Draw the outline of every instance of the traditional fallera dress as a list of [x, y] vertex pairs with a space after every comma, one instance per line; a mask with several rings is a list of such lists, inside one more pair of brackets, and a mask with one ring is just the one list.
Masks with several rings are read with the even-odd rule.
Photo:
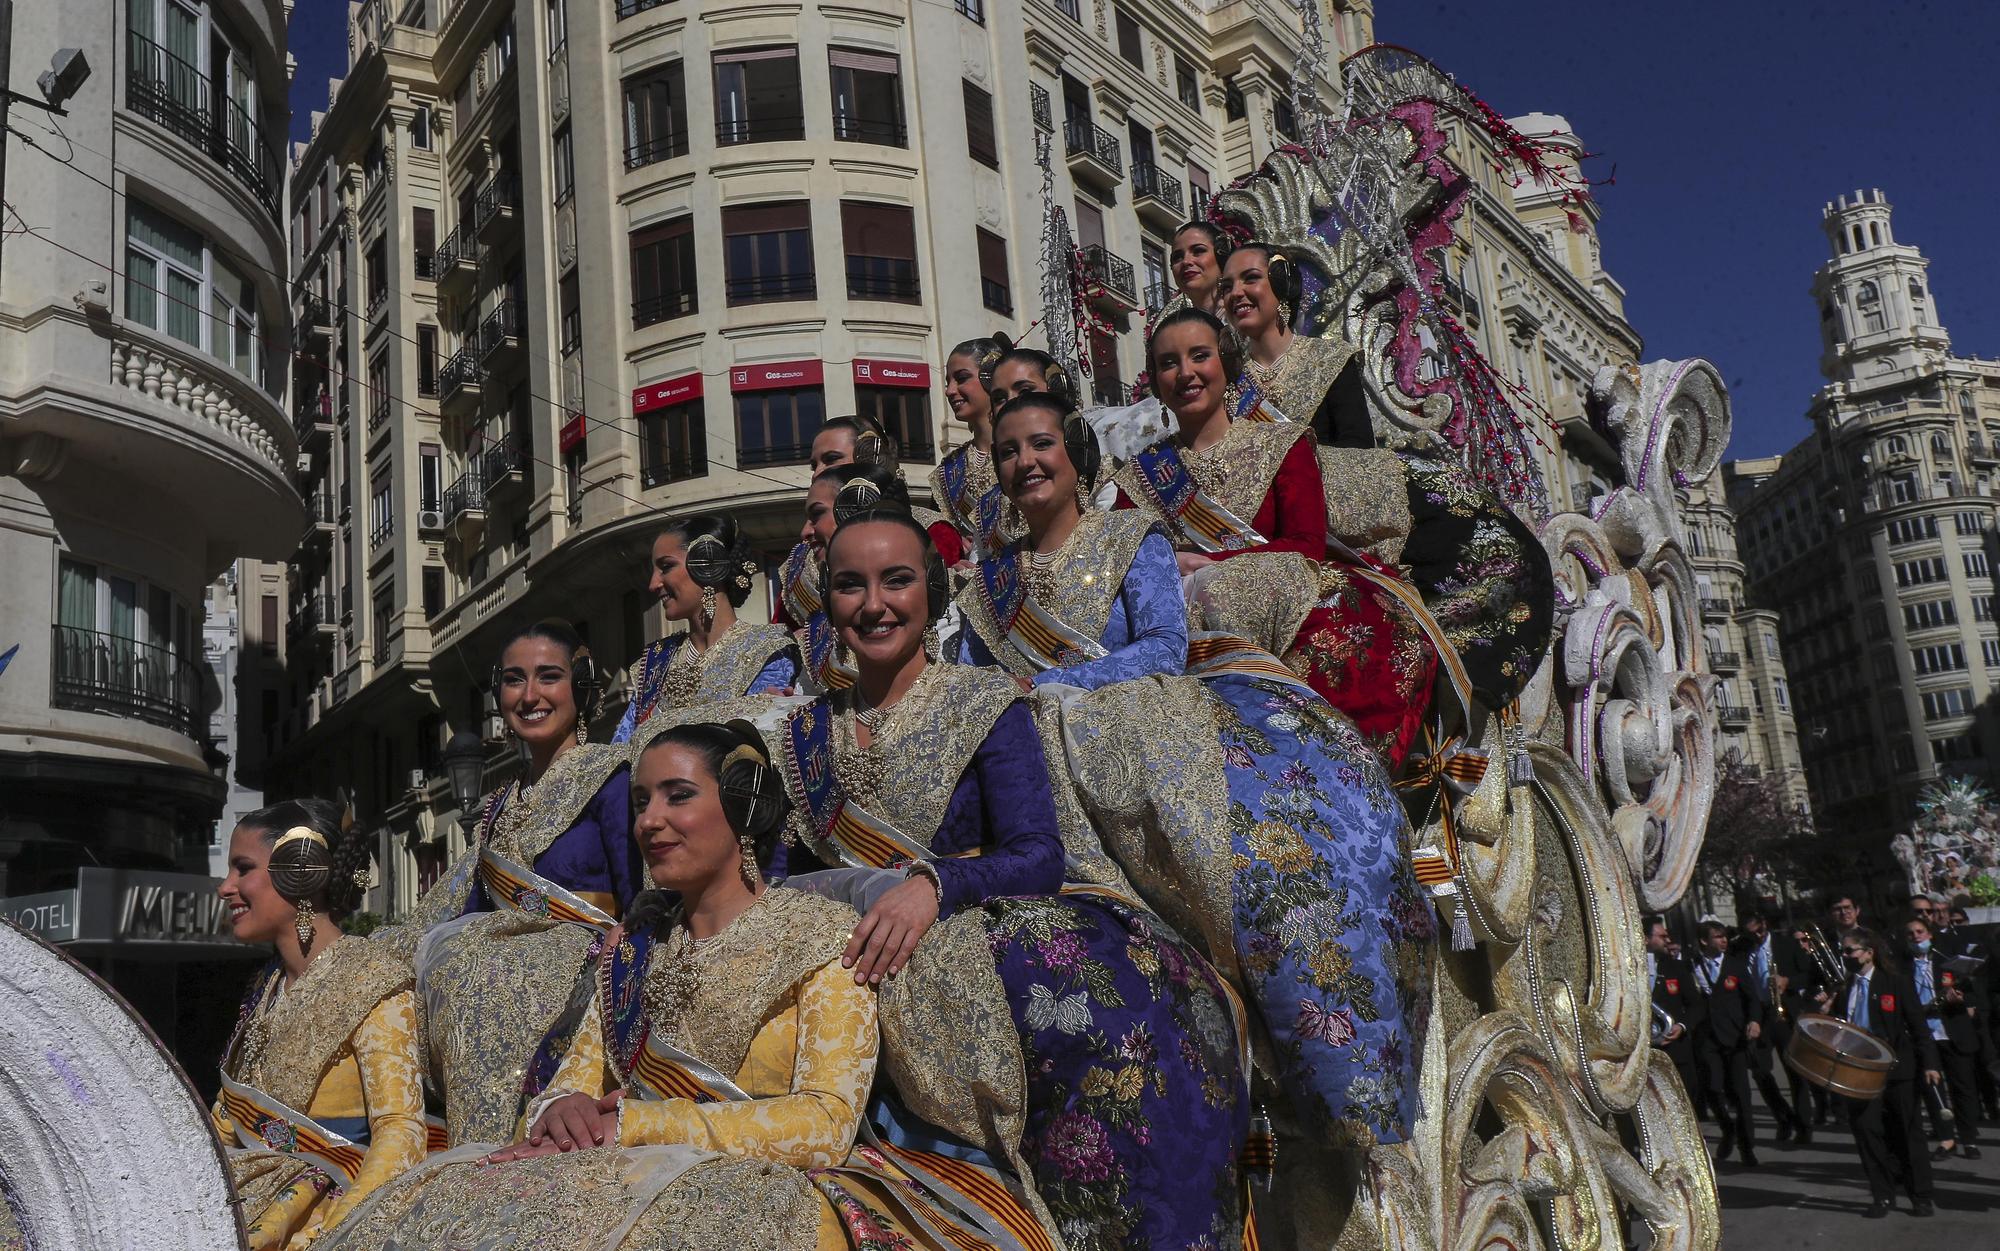
[[227, 1145], [233, 1184], [241, 1197], [248, 1244], [254, 1251], [304, 1247], [343, 1219], [365, 1196], [419, 1162], [428, 1151], [415, 1012], [409, 965], [386, 949], [356, 937], [342, 937], [312, 959], [296, 982], [286, 987], [276, 959], [254, 979], [234, 1034], [223, 1056], [221, 1092], [210, 1114], [217, 1131]]
[[488, 796], [479, 827], [479, 840], [419, 902], [409, 922], [377, 938], [414, 958], [431, 1071], [443, 1100], [452, 1143], [507, 1139], [521, 1111], [524, 1066], [569, 997], [590, 945], [612, 926], [643, 882], [643, 870], [630, 832], [629, 771], [624, 747], [586, 743], [563, 753], [532, 788], [511, 783]]
[[800, 679], [803, 689], [816, 693], [843, 689], [852, 685], [855, 676], [851, 665], [842, 660], [835, 631], [821, 599], [821, 558], [811, 546], [803, 542], [795, 546], [780, 570], [778, 620], [793, 630], [802, 663]]
[[946, 454], [930, 475], [929, 486], [941, 512], [963, 538], [964, 546], [961, 554], [977, 558], [998, 546], [1004, 514], [1004, 503], [989, 453], [968, 442]]
[[963, 659], [1004, 668], [1037, 684], [1042, 706], [1061, 718], [1076, 786], [1105, 840], [1142, 895], [1183, 932], [1198, 935], [1250, 1004], [1255, 1058], [1311, 1133], [1367, 1143], [1402, 1141], [1414, 1123], [1434, 915], [1409, 865], [1409, 827], [1379, 759], [1351, 724], [1267, 653], [1239, 639], [1207, 634], [1190, 640], [1172, 549], [1156, 523], [1135, 512], [1087, 512], [1059, 551], [1037, 558], [1017, 543], [981, 564], [979, 578], [960, 598], [969, 624]]
[[694, 649], [686, 632], [669, 636], [649, 644], [638, 662], [632, 698], [613, 737], [614, 744], [630, 741], [636, 729], [658, 710], [691, 707], [752, 694], [769, 693], [793, 688], [799, 680], [800, 662], [799, 647], [789, 631], [780, 625], [760, 625], [739, 618], [705, 649]]
[[844, 697], [816, 700], [789, 715], [779, 752], [804, 846], [791, 851], [794, 872], [809, 851], [825, 864], [877, 870], [918, 858], [933, 866], [940, 884], [940, 916], [903, 972], [883, 984], [884, 1061], [902, 1101], [926, 1122], [989, 1149], [1029, 1183], [1070, 1249], [1236, 1246], [1243, 1228], [1235, 1162], [1248, 1120], [1239, 1010], [1216, 971], [1133, 896], [1088, 829], [1065, 843], [1041, 734], [1019, 690], [1004, 673], [935, 664], [889, 712], [869, 749], [856, 747]]
[[556, 1097], [623, 1090], [614, 1140], [599, 1148], [481, 1167], [482, 1146], [451, 1152], [381, 1193], [344, 1227], [337, 1247], [451, 1251], [519, 1251], [558, 1246], [586, 1251], [748, 1248], [886, 1251], [890, 1249], [1040, 1251], [1051, 1246], [1020, 1196], [980, 1165], [882, 1142], [864, 1119], [880, 1046], [876, 996], [838, 963], [855, 918], [848, 906], [781, 886], [769, 888], [721, 932], [696, 942], [675, 922], [667, 934], [611, 932], [598, 968], [578, 985], [580, 1008], [545, 1040], [533, 1067], [548, 1077], [522, 1128]]
[[1422, 603], [1394, 572], [1363, 561], [1329, 559], [1325, 489], [1310, 430], [1296, 423], [1236, 421], [1218, 442], [1200, 451], [1185, 450], [1169, 438], [1136, 454], [1115, 476], [1117, 507], [1142, 509], [1161, 521], [1177, 549], [1207, 554], [1226, 569], [1195, 575], [1205, 594], [1205, 627], [1250, 639], [1280, 657], [1373, 742], [1393, 773], [1416, 742], [1429, 702], [1439, 657], [1411, 607]]
[[1289, 347], [1270, 366], [1261, 366], [1246, 356], [1243, 369], [1227, 388], [1226, 399], [1232, 419], [1256, 422], [1292, 422], [1311, 428], [1321, 444], [1352, 447], [1371, 447], [1376, 441], [1361, 370], [1361, 358], [1353, 345], [1341, 340], [1296, 333]]

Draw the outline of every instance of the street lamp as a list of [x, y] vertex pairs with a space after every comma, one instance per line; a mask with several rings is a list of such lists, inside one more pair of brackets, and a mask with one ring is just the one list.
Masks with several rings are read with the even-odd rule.
[[442, 761], [460, 812], [460, 821], [469, 842], [474, 840], [478, 818], [477, 807], [482, 791], [487, 756], [481, 738], [471, 731], [460, 731], [450, 739], [442, 754]]

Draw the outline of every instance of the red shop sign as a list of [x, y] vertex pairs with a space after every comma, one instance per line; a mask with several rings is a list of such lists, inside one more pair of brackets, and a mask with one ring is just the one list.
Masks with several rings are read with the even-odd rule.
[[586, 419], [584, 414], [580, 412], [575, 414], [563, 424], [559, 431], [559, 446], [561, 451], [566, 453], [585, 440], [586, 432]]
[[672, 405], [701, 397], [703, 393], [703, 375], [697, 372], [662, 381], [651, 383], [632, 391], [632, 407], [636, 413]]
[[731, 391], [736, 392], [815, 386], [823, 384], [823, 363], [817, 359], [774, 363], [734, 366], [730, 371]]
[[853, 363], [853, 381], [858, 385], [864, 385], [927, 389], [930, 385], [930, 372], [927, 364], [902, 361], [856, 359]]

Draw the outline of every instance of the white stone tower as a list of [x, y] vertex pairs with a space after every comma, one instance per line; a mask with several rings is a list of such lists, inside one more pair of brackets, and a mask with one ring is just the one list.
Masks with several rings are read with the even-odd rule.
[[1891, 222], [1892, 207], [1878, 188], [1840, 196], [1823, 208], [1823, 224], [1833, 255], [1814, 275], [1813, 292], [1819, 307], [1823, 349], [1820, 370], [1829, 381], [1863, 389], [1907, 376], [1926, 363], [1937, 363], [1950, 347], [1928, 285], [1928, 261], [1916, 247], [1896, 244]]

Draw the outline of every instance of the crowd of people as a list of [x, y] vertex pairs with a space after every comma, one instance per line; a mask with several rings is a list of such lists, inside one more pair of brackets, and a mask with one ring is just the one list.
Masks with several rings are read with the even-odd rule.
[[[1906, 911], [1887, 926], [1868, 925], [1853, 894], [1834, 897], [1823, 922], [1788, 923], [1776, 908], [1750, 912], [1735, 933], [1711, 917], [1697, 924], [1692, 948], [1682, 949], [1663, 918], [1648, 918], [1645, 931], [1655, 1042], [1666, 1049], [1698, 1109], [1721, 1129], [1714, 1160], [1759, 1166], [1753, 1084], [1774, 1125], [1775, 1142], [1805, 1146], [1835, 1118], [1852, 1132], [1870, 1200], [1865, 1215], [1884, 1218], [1902, 1192], [1916, 1217], [1934, 1215], [1931, 1163], [1953, 1157], [1978, 1159], [1981, 1125], [2000, 1121], [2000, 1088], [1994, 1076], [1996, 1038], [1989, 1006], [1996, 990], [1986, 931], [1969, 923], [1970, 897], [1920, 893], [1910, 897]], [[1782, 1062], [1802, 1018], [1815, 1012], [1849, 1022], [1880, 1040], [1895, 1060], [1881, 1095], [1863, 1100], [1830, 1093]]]
[[970, 436], [930, 477], [931, 511], [913, 501], [890, 433], [861, 417], [830, 420], [815, 438], [799, 543], [783, 567], [774, 623], [745, 614], [760, 564], [727, 512], [663, 519], [644, 576], [673, 632], [634, 659], [612, 741], [590, 741], [611, 678], [572, 628], [553, 620], [519, 628], [494, 658], [490, 687], [522, 764], [482, 805], [476, 844], [398, 924], [364, 939], [340, 934], [367, 873], [361, 840], [316, 799], [273, 804], [234, 831], [223, 892], [237, 937], [276, 948], [244, 1003], [216, 1109], [253, 1247], [992, 1247], [1150, 1248], [1331, 1243], [1353, 1153], [1412, 1133], [1439, 911], [1416, 869], [1409, 812], [1448, 803], [1436, 771], [1413, 768], [1447, 712], [1506, 708], [1546, 650], [1553, 596], [1545, 557], [1515, 516], [1453, 466], [1377, 446], [1352, 346], [1294, 332], [1301, 279], [1281, 250], [1192, 222], [1175, 236], [1176, 303], [1148, 329], [1149, 415], [1082, 413], [1065, 364], [994, 336], [960, 343], [944, 361], [945, 399]]

